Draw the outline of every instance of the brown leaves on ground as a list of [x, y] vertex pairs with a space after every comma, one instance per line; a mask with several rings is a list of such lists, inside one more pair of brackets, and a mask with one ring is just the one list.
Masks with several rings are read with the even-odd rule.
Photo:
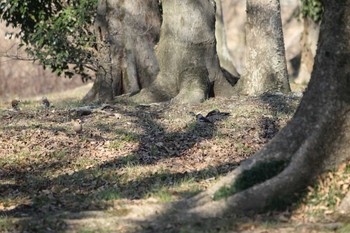
[[[205, 189], [215, 181], [217, 177], [224, 175], [238, 166], [241, 161], [250, 156], [267, 143], [290, 118], [298, 104], [299, 98], [278, 95], [253, 98], [212, 99], [196, 106], [183, 106], [167, 104], [140, 105], [124, 102], [119, 102], [88, 115], [81, 116], [73, 111], [70, 104], [52, 103], [58, 107], [47, 109], [37, 107], [38, 103], [28, 103], [21, 107], [21, 111], [15, 112], [3, 108], [0, 113], [0, 215], [12, 217], [46, 217], [54, 213], [113, 209], [117, 200], [124, 202], [146, 201], [152, 199], [158, 202], [167, 202], [189, 197]], [[231, 114], [212, 123], [198, 122], [190, 112], [206, 114], [215, 109]], [[74, 132], [71, 120], [80, 118], [83, 122], [83, 130], [79, 135]], [[28, 231], [35, 231], [35, 224], [19, 224]], [[66, 228], [62, 221], [52, 223], [54, 228]]]
[[340, 165], [337, 170], [326, 173], [317, 178], [315, 185], [309, 187], [306, 195], [301, 202], [300, 206], [298, 208], [295, 212], [292, 218], [294, 221], [310, 223], [315, 223], [321, 219], [325, 221], [333, 221], [336, 208], [339, 206], [345, 195], [349, 192], [350, 180], [350, 162], [347, 162]]

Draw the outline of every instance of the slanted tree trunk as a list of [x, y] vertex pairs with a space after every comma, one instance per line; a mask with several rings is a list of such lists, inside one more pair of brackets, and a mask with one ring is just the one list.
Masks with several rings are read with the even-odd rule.
[[135, 0], [131, 1], [121, 0], [99, 0], [95, 25], [98, 52], [97, 61], [98, 70], [96, 74], [96, 79], [92, 88], [83, 100], [88, 101], [96, 100], [105, 101], [110, 101], [117, 95], [139, 91], [142, 88], [149, 86], [151, 82], [155, 79], [159, 69], [155, 54], [153, 49], [159, 38], [160, 24], [161, 17], [158, 0]]
[[[269, 144], [256, 154], [242, 163], [240, 167], [232, 172], [207, 191], [190, 200], [196, 206], [189, 212], [201, 216], [219, 216], [224, 214], [241, 213], [248, 211], [261, 211], [279, 204], [290, 202], [294, 197], [295, 193], [300, 191], [310, 184], [317, 175], [325, 169], [336, 165], [349, 157], [350, 123], [350, 81], [349, 76], [350, 68], [350, 28], [348, 24], [350, 20], [350, 0], [336, 1], [324, 0], [325, 11], [320, 30], [320, 35], [314, 68], [308, 88], [295, 115], [292, 119]], [[228, 193], [225, 198], [213, 201], [212, 197], [224, 192]]]
[[149, 88], [142, 90], [138, 95], [134, 97], [136, 101], [149, 102], [155, 102], [166, 101], [172, 99], [176, 102], [183, 103], [196, 103], [201, 102], [208, 98], [211, 85], [214, 85], [214, 95], [230, 95], [232, 86], [224, 77], [220, 67], [216, 51], [215, 28], [215, 2], [211, 0], [184, 0], [180, 1], [174, 0], [167, 0], [163, 2], [163, 22], [161, 28], [160, 40], [156, 48], [156, 53], [158, 60], [160, 71], [156, 79]]
[[306, 16], [304, 17], [303, 18], [303, 27], [304, 27], [301, 39], [301, 59], [299, 71], [297, 78], [295, 79], [295, 83], [302, 84], [306, 84], [309, 82], [314, 63], [314, 59], [316, 52], [317, 44], [319, 33], [319, 29], [320, 25], [307, 16]]
[[246, 66], [244, 73], [243, 71], [242, 77], [235, 88], [242, 94], [247, 95], [258, 95], [267, 92], [281, 92], [285, 93], [290, 91], [285, 55], [285, 51], [283, 38], [282, 25], [279, 0], [266, 1], [258, 0], [247, 0], [247, 6], [246, 10], [247, 14], [246, 33], [246, 54], [245, 52]]

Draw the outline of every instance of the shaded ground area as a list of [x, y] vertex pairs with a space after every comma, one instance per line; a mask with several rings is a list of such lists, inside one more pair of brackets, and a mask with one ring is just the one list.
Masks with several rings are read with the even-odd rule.
[[[81, 116], [71, 109], [81, 106], [77, 97], [69, 95], [63, 98], [50, 97], [55, 107], [45, 110], [36, 99], [25, 101], [21, 104], [19, 112], [9, 110], [9, 103], [2, 103], [0, 114], [0, 232], [7, 232], [153, 232], [157, 232], [157, 227], [152, 225], [153, 214], [167, 213], [175, 201], [192, 196], [214, 183], [216, 179], [237, 167], [241, 161], [253, 154], [269, 141], [290, 118], [295, 110], [300, 98], [293, 96], [265, 96], [258, 98], [213, 99], [196, 106], [178, 106], [170, 104], [138, 105], [122, 101], [88, 115]], [[212, 232], [228, 232], [234, 230], [240, 232], [251, 232], [259, 218], [247, 221], [243, 219], [222, 228], [220, 221], [215, 220], [218, 226]], [[190, 112], [204, 114], [214, 109], [231, 114], [212, 123], [200, 122]], [[71, 121], [78, 118], [83, 120], [83, 132], [78, 136], [73, 130]], [[204, 232], [201, 224], [196, 231], [194, 226], [182, 227], [182, 232]], [[287, 222], [290, 218], [290, 214], [279, 213], [276, 221]], [[169, 232], [178, 232], [178, 226], [169, 224]], [[264, 217], [268, 223], [272, 214]], [[286, 224], [285, 229], [291, 228]]]

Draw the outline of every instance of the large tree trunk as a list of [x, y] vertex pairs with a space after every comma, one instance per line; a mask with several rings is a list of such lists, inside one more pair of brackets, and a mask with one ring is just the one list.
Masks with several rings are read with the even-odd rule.
[[154, 46], [158, 42], [160, 29], [160, 12], [158, 0], [135, 0], [131, 1], [119, 0], [99, 0], [95, 25], [98, 52], [97, 63], [98, 69], [93, 87], [83, 100], [88, 101], [96, 100], [105, 101], [112, 100], [115, 96], [126, 93], [130, 93], [138, 91], [142, 88], [149, 86], [151, 82], [155, 79], [159, 69], [156, 57], [154, 51]]
[[[269, 144], [256, 154], [242, 163], [240, 167], [231, 173], [206, 192], [190, 200], [195, 206], [190, 213], [204, 217], [236, 213], [248, 213], [245, 211], [261, 211], [279, 204], [287, 203], [293, 200], [295, 193], [305, 188], [321, 172], [349, 158], [350, 122], [350, 83], [349, 79], [350, 55], [350, 28], [348, 24], [350, 20], [350, 0], [336, 1], [329, 0], [325, 2], [325, 11], [320, 30], [320, 35], [313, 74], [307, 90], [294, 117]], [[216, 201], [211, 200], [218, 192], [231, 190], [233, 192], [224, 198]], [[258, 177], [265, 177], [262, 181]], [[235, 193], [233, 188], [237, 188]]]
[[150, 88], [143, 89], [139, 95], [135, 96], [135, 99], [144, 102], [155, 102], [166, 101], [172, 99], [176, 102], [183, 103], [196, 103], [201, 102], [208, 98], [211, 85], [214, 85], [214, 95], [230, 95], [232, 90], [232, 85], [225, 78], [220, 68], [219, 62], [216, 51], [215, 28], [215, 2], [206, 0], [185, 0], [181, 1], [173, 0], [165, 0], [163, 3], [163, 20], [159, 44], [157, 45], [156, 52], [160, 69], [160, 72]]
[[311, 18], [310, 18], [306, 16], [304, 17], [303, 18], [303, 27], [304, 25], [303, 33], [301, 39], [301, 61], [298, 76], [295, 80], [295, 83], [302, 84], [306, 84], [309, 82], [314, 63], [314, 59], [316, 52], [317, 44], [319, 33], [319, 27], [320, 27], [319, 23], [314, 22]]
[[220, 66], [225, 70], [235, 77], [239, 77], [239, 75], [233, 63], [231, 55], [227, 45], [226, 34], [224, 23], [222, 5], [221, 0], [215, 0], [216, 4], [216, 15], [215, 30], [215, 34], [217, 46], [216, 45], [217, 53], [219, 58]]
[[267, 92], [281, 92], [285, 93], [290, 91], [287, 70], [283, 37], [279, 0], [266, 1], [258, 0], [247, 0], [246, 44], [246, 67], [242, 77], [235, 88], [242, 94], [247, 95], [258, 95]]

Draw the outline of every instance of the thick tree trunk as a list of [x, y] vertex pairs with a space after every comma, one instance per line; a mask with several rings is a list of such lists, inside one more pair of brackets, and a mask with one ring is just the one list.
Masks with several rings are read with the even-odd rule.
[[160, 72], [150, 88], [142, 90], [140, 94], [135, 96], [135, 100], [146, 102], [155, 102], [166, 101], [172, 99], [176, 102], [183, 103], [196, 103], [201, 102], [209, 97], [209, 90], [213, 82], [215, 95], [231, 95], [230, 90], [232, 86], [224, 77], [219, 65], [219, 61], [216, 52], [215, 29], [215, 2], [206, 0], [185, 0], [181, 1], [171, 0], [165, 0], [163, 3], [163, 20], [159, 44], [157, 45], [156, 52], [160, 69]]
[[258, 0], [247, 0], [247, 6], [246, 41], [247, 45], [246, 50], [246, 67], [241, 79], [235, 88], [242, 94], [247, 95], [258, 95], [267, 92], [281, 92], [285, 93], [290, 91], [287, 70], [283, 37], [282, 26], [280, 11], [280, 5], [279, 0], [266, 1]]
[[160, 26], [160, 10], [157, 0], [136, 0], [132, 1], [118, 0], [100, 0], [98, 6], [95, 24], [95, 29], [97, 40], [97, 45], [98, 53], [97, 62], [98, 70], [96, 74], [96, 79], [93, 87], [84, 100], [89, 101], [97, 99], [101, 101], [107, 101], [112, 100], [115, 96], [126, 93], [130, 93], [138, 91], [142, 88], [149, 86], [156, 76], [159, 70], [157, 60], [154, 51], [154, 47], [159, 38]]
[[[188, 202], [195, 207], [189, 212], [197, 216], [206, 217], [220, 216], [227, 214], [247, 213], [247, 211], [262, 211], [280, 204], [291, 202], [295, 194], [303, 189], [321, 172], [325, 169], [335, 165], [349, 157], [350, 123], [350, 83], [349, 78], [350, 56], [350, 29], [347, 24], [350, 20], [350, 0], [339, 1], [325, 0], [325, 11], [321, 27], [319, 43], [312, 77], [307, 90], [295, 115], [285, 128], [265, 147], [255, 155], [242, 163], [240, 167], [231, 173], [206, 192], [199, 195]], [[213, 202], [212, 197], [223, 191], [228, 190], [234, 192], [221, 199]], [[270, 176], [262, 180], [258, 177], [265, 176], [267, 172]]]
[[216, 15], [215, 30], [215, 34], [217, 45], [216, 47], [219, 60], [221, 68], [225, 69], [227, 71], [232, 75], [238, 79], [239, 75], [233, 63], [231, 55], [227, 46], [226, 33], [226, 31], [224, 25], [223, 13], [221, 0], [215, 0], [216, 4]]
[[295, 80], [295, 83], [302, 84], [306, 84], [309, 82], [314, 63], [314, 59], [316, 52], [317, 44], [319, 33], [319, 23], [314, 22], [314, 21], [307, 16], [303, 18], [303, 27], [304, 25], [303, 33], [301, 39], [301, 61], [298, 76]]

